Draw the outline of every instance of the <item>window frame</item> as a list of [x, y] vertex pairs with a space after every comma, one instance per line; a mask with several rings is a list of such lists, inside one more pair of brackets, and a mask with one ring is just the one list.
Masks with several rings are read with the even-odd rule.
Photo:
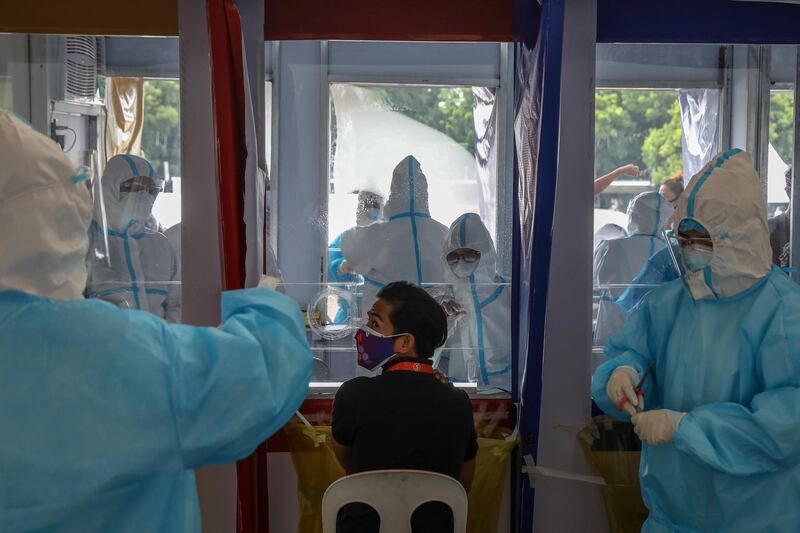
[[[497, 88], [497, 104], [502, 112], [498, 113], [497, 161], [498, 199], [498, 226], [511, 230], [513, 213], [513, 111], [510, 104], [513, 100], [513, 63], [510, 59], [514, 46], [507, 43], [444, 43], [341, 41], [317, 41], [319, 48], [318, 84], [320, 113], [318, 123], [314, 125], [322, 132], [316, 136], [318, 143], [314, 150], [318, 155], [316, 166], [319, 178], [314, 188], [319, 200], [319, 213], [327, 213], [330, 181], [330, 83], [410, 85], [488, 86]], [[282, 238], [280, 222], [280, 204], [289, 204], [288, 198], [281, 202], [281, 193], [282, 169], [280, 151], [281, 129], [279, 116], [292, 110], [283, 107], [281, 75], [285, 50], [280, 41], [272, 43], [272, 115], [272, 154], [270, 167], [271, 189], [270, 212], [270, 240], [282, 269], [284, 264], [279, 250]], [[327, 282], [326, 266], [328, 247], [328, 228], [327, 217], [320, 217], [322, 224], [316, 255], [320, 265], [318, 282]], [[502, 265], [510, 272], [512, 244], [509, 231], [508, 242], [498, 246], [498, 255]], [[452, 60], [456, 65], [450, 72], [436, 71], [437, 64], [444, 64]], [[421, 51], [430, 62], [419, 67], [416, 63]], [[487, 75], [486, 62], [490, 52], [492, 56], [491, 75]], [[481, 53], [469, 54], [470, 48]], [[290, 174], [282, 179], [296, 179]], [[301, 138], [313, 139], [312, 134]]]

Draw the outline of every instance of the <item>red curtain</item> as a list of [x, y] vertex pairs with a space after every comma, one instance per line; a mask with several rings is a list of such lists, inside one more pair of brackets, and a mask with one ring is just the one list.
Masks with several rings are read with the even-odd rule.
[[[245, 281], [246, 238], [244, 219], [244, 199], [246, 158], [245, 101], [242, 30], [239, 12], [232, 0], [207, 0], [207, 15], [211, 55], [211, 67], [217, 159], [219, 215], [222, 260], [223, 288], [227, 290], [243, 288]], [[241, 533], [254, 533], [266, 529], [266, 507], [262, 511], [262, 520], [258, 519], [256, 480], [258, 476], [256, 454], [237, 462], [237, 530]]]
[[429, 41], [461, 41], [514, 42], [514, 0], [408, 0], [400, 2], [349, 0], [265, 0], [265, 40], [289, 40], [312, 39]]
[[246, 156], [245, 131], [245, 102], [243, 57], [241, 24], [238, 11], [233, 0], [208, 0], [207, 7], [211, 55], [212, 86], [218, 157], [219, 210], [223, 256], [223, 285], [226, 290], [244, 288], [246, 248], [244, 216], [244, 180]]

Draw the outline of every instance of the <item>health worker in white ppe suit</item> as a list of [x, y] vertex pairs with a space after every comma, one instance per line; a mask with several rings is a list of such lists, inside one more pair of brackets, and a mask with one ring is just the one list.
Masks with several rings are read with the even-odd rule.
[[[678, 201], [672, 220], [687, 274], [652, 290], [634, 311], [619, 334], [611, 338], [605, 349], [610, 359], [595, 371], [591, 392], [599, 407], [611, 416], [631, 420], [643, 444], [640, 469], [641, 493], [650, 513], [643, 532], [779, 532], [800, 530], [800, 288], [772, 263], [772, 259], [764, 200], [759, 177], [747, 155], [737, 149], [718, 155], [694, 176]], [[634, 391], [642, 380], [643, 397]]]
[[344, 233], [341, 239], [341, 250], [351, 270], [365, 278], [362, 311], [364, 317], [375, 301], [377, 292], [387, 284], [394, 281], [408, 281], [424, 288], [430, 284], [442, 283], [444, 279], [444, 266], [441, 260], [441, 253], [447, 234], [447, 227], [432, 219], [429, 210], [427, 181], [418, 161], [412, 156], [407, 156], [394, 168], [389, 198], [383, 210], [383, 221], [364, 227], [354, 228]]
[[468, 381], [478, 383], [479, 389], [497, 388], [511, 392], [511, 289], [509, 281], [497, 271], [497, 255], [491, 235], [477, 214], [469, 213], [461, 216], [450, 227], [443, 255], [446, 266], [445, 279], [453, 291], [453, 302], [445, 302], [443, 306], [448, 313], [448, 339], [442, 354], [448, 357], [447, 375], [454, 381]]
[[0, 532], [13, 533], [37, 531], [52, 533], [115, 532], [198, 532], [202, 530], [193, 469], [204, 465], [228, 463], [248, 455], [291, 417], [307, 393], [312, 361], [300, 308], [287, 297], [263, 288], [222, 293], [222, 322], [216, 329], [173, 325], [149, 313], [121, 309], [97, 299], [84, 299], [88, 229], [92, 219], [92, 200], [87, 187], [56, 143], [0, 109], [0, 228], [0, 378], [0, 510]]
[[600, 299], [593, 345], [604, 346], [608, 339], [620, 330], [625, 321], [625, 313], [617, 304], [617, 300], [625, 291], [625, 287], [613, 288], [607, 286], [630, 284], [645, 266], [649, 258], [667, 245], [660, 231], [667, 227], [669, 219], [673, 212], [671, 204], [657, 192], [653, 191], [640, 194], [631, 201], [628, 208], [628, 222], [625, 236], [601, 241], [594, 251], [593, 269], [595, 286], [600, 288]]
[[149, 162], [137, 156], [117, 155], [108, 161], [101, 180], [102, 194], [95, 199], [94, 217], [90, 232], [90, 248], [88, 258], [89, 277], [87, 287], [87, 297], [106, 300], [120, 307], [148, 311], [171, 322], [180, 322], [181, 311], [179, 262], [177, 254], [152, 214], [152, 208], [157, 197], [163, 188], [163, 180], [157, 176]]

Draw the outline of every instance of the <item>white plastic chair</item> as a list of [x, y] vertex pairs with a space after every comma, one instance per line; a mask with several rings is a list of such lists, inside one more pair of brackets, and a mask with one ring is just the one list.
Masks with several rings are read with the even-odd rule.
[[411, 518], [414, 511], [422, 504], [434, 501], [444, 503], [451, 508], [454, 521], [453, 533], [466, 533], [466, 528], [468, 504], [467, 495], [461, 483], [448, 476], [432, 472], [413, 470], [380, 470], [361, 473], [342, 478], [330, 485], [324, 494], [322, 506], [323, 533], [336, 533], [336, 517], [340, 509], [347, 504], [360, 502], [371, 506], [380, 515], [380, 533], [411, 533]]

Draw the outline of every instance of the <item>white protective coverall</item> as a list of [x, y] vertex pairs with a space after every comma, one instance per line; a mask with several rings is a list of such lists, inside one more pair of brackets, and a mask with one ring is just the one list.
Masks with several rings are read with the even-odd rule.
[[394, 168], [389, 198], [384, 208], [384, 220], [366, 227], [353, 228], [342, 235], [341, 249], [351, 268], [365, 279], [364, 297], [361, 315], [365, 316], [375, 301], [377, 292], [388, 283], [396, 281], [408, 281], [423, 287], [444, 282], [444, 265], [441, 259], [441, 254], [447, 234], [447, 227], [432, 219], [429, 212], [427, 179], [421, 170], [420, 163], [410, 154]]
[[[497, 388], [511, 391], [511, 283], [497, 271], [497, 256], [493, 240], [478, 214], [468, 213], [460, 217], [451, 225], [444, 251], [445, 276], [447, 283], [451, 284], [455, 301], [460, 305], [462, 313], [457, 316], [453, 325], [449, 320], [450, 329], [444, 352], [449, 356], [448, 375], [453, 381], [476, 381], [480, 389]], [[478, 251], [481, 255], [474, 273], [465, 278], [457, 276], [446, 262], [446, 256], [455, 250], [464, 248]]]
[[87, 285], [87, 297], [104, 299], [120, 307], [148, 311], [171, 322], [180, 322], [181, 310], [179, 261], [174, 249], [152, 215], [152, 207], [158, 194], [147, 192], [121, 192], [121, 185], [130, 178], [146, 176], [158, 184], [163, 183], [146, 160], [137, 156], [119, 155], [110, 159], [103, 173], [100, 189], [102, 193], [95, 201], [94, 218], [90, 232], [90, 246], [88, 258], [89, 277]]
[[593, 270], [595, 287], [601, 287], [598, 315], [593, 344], [597, 346], [604, 346], [608, 339], [620, 330], [625, 321], [625, 312], [617, 305], [616, 300], [625, 292], [625, 288], [601, 288], [610, 285], [628, 285], [640, 272], [646, 264], [649, 258], [667, 246], [660, 232], [667, 226], [673, 211], [672, 205], [656, 191], [639, 194], [629, 203], [628, 211], [627, 236], [600, 241], [594, 252]]

